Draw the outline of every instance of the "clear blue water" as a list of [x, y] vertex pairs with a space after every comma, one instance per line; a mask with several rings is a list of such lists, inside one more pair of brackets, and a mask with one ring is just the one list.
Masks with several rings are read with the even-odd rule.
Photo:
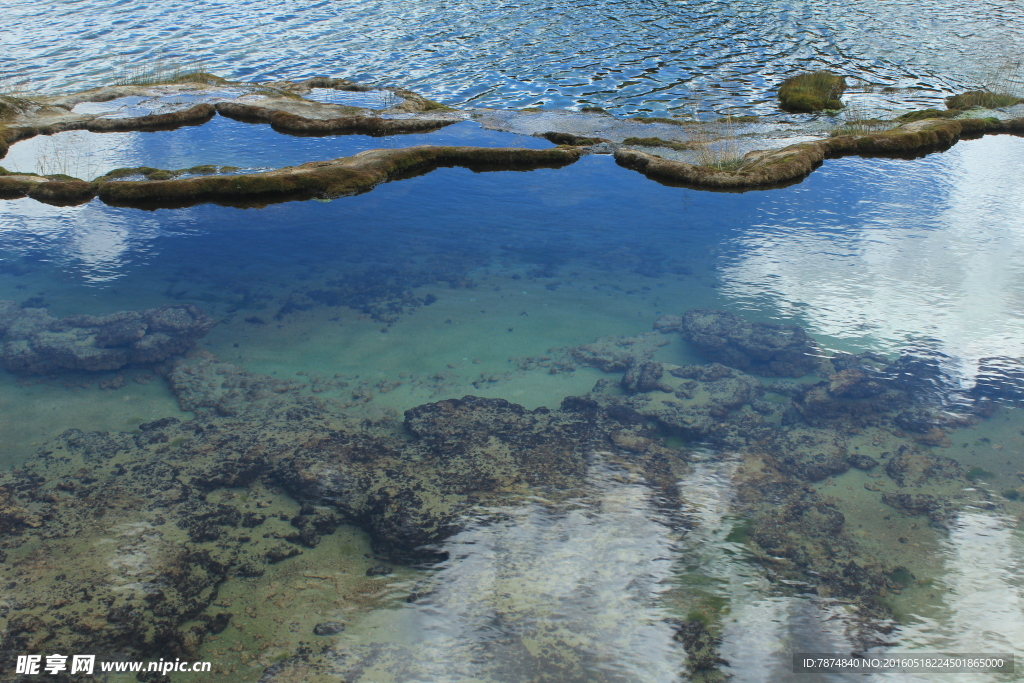
[[[560, 303], [573, 309], [618, 287], [622, 315], [639, 316], [636, 332], [649, 327], [649, 317], [685, 310], [697, 303], [739, 311], [759, 319], [797, 322], [836, 348], [896, 353], [905, 348], [924, 347], [950, 355], [950, 369], [971, 386], [979, 357], [1024, 355], [1019, 312], [1023, 296], [1022, 245], [1015, 212], [1024, 200], [1024, 185], [997, 170], [1024, 162], [1024, 141], [1007, 136], [960, 143], [949, 152], [915, 160], [845, 159], [830, 161], [800, 184], [779, 190], [738, 193], [713, 193], [662, 186], [619, 166], [608, 156], [590, 156], [564, 169], [482, 173], [442, 168], [424, 176], [385, 184], [367, 194], [332, 201], [293, 203], [256, 210], [201, 205], [185, 210], [142, 211], [104, 206], [101, 202], [61, 209], [25, 199], [0, 203], [4, 273], [0, 275], [0, 297], [19, 301], [40, 296], [59, 314], [143, 308], [180, 300], [211, 306], [221, 315], [277, 314], [299, 292], [315, 290], [341, 275], [372, 280], [384, 274], [405, 291], [442, 283], [438, 297], [466, 297], [465, 289], [489, 288], [488, 277], [531, 272], [524, 284], [542, 302], [552, 286], [579, 290], [579, 299]], [[277, 137], [278, 147], [259, 144], [251, 157], [240, 152], [242, 138], [228, 136], [219, 161], [271, 163], [277, 149], [288, 149], [285, 161], [311, 154], [308, 138]], [[204, 143], [202, 159], [186, 144], [201, 128], [162, 134], [173, 142], [163, 160], [173, 166], [212, 160]], [[326, 146], [357, 147], [373, 144], [370, 139], [329, 138]], [[546, 341], [539, 330], [530, 347], [553, 346], [561, 331]], [[411, 139], [452, 137], [454, 127]], [[228, 133], [246, 124], [225, 123], [210, 129]], [[584, 270], [600, 279], [595, 285], [576, 280]], [[302, 367], [301, 355], [289, 350], [290, 365]], [[256, 134], [277, 135], [258, 125]], [[495, 139], [517, 137], [489, 132]]]

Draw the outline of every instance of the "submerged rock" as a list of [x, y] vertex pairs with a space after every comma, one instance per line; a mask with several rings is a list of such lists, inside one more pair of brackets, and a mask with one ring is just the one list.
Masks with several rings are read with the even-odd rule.
[[63, 372], [116, 370], [128, 365], [160, 362], [188, 350], [215, 325], [215, 320], [192, 304], [164, 306], [140, 311], [122, 311], [102, 316], [74, 315], [58, 319], [51, 317], [45, 309], [23, 308], [13, 302], [3, 300], [0, 304], [0, 367], [19, 374], [46, 374]]
[[710, 360], [758, 375], [773, 377], [802, 377], [818, 369], [821, 352], [800, 326], [747, 321], [729, 312], [703, 309], [696, 309], [687, 312], [683, 317], [681, 331], [685, 339], [696, 347], [701, 354]]
[[346, 626], [343, 622], [330, 621], [320, 623], [315, 626], [313, 631], [315, 635], [324, 636], [336, 635], [345, 631]]

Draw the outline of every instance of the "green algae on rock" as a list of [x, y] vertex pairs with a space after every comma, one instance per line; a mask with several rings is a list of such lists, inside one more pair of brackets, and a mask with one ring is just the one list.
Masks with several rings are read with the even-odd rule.
[[825, 110], [837, 110], [843, 108], [840, 98], [846, 88], [845, 78], [828, 71], [817, 71], [803, 73], [786, 79], [780, 86], [777, 94], [782, 110], [790, 112], [813, 112]]

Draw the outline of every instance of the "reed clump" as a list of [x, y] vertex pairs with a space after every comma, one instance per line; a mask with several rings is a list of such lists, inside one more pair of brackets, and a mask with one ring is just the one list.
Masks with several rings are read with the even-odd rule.
[[689, 129], [688, 144], [697, 165], [721, 171], [734, 171], [744, 164], [744, 155], [740, 146], [737, 125], [731, 117], [727, 116], [710, 121], [701, 122]]
[[91, 177], [97, 172], [98, 164], [89, 134], [81, 131], [69, 131], [45, 138], [38, 144], [35, 162], [38, 175], [58, 179], [77, 179]]
[[896, 125], [894, 122], [869, 116], [865, 110], [858, 106], [850, 104], [838, 119], [835, 126], [829, 132], [831, 137], [850, 135], [858, 136], [874, 134], [890, 130]]
[[777, 94], [782, 109], [789, 112], [813, 112], [825, 110], [838, 110], [844, 108], [840, 98], [847, 88], [845, 77], [823, 70], [798, 74], [785, 80], [780, 87]]

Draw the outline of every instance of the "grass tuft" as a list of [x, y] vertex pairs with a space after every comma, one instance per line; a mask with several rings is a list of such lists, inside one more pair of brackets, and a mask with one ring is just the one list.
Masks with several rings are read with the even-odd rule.
[[782, 109], [789, 112], [813, 112], [825, 110], [838, 110], [844, 108], [840, 98], [846, 88], [845, 78], [824, 70], [799, 74], [785, 80], [778, 90], [778, 98]]
[[743, 165], [744, 160], [735, 123], [730, 116], [694, 125], [690, 130], [689, 141], [697, 165], [723, 171], [734, 171]]
[[886, 131], [892, 129], [895, 124], [891, 121], [884, 120], [873, 117], [868, 117], [867, 112], [859, 107], [851, 104], [842, 114], [837, 121], [836, 125], [829, 131], [831, 137], [836, 137], [850, 135], [854, 136], [869, 135]]
[[199, 63], [188, 65], [165, 65], [133, 67], [121, 72], [115, 79], [115, 85], [148, 86], [181, 83], [191, 83], [217, 85], [228, 83], [226, 79], [205, 71]]

